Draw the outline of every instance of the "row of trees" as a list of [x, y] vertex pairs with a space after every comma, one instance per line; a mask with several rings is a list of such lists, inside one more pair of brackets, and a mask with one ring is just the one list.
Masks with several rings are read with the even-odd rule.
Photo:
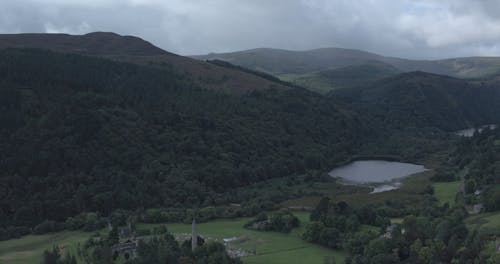
[[380, 214], [379, 211], [374, 210], [369, 207], [365, 207], [358, 209], [351, 208], [347, 203], [342, 201], [337, 203], [332, 202], [329, 198], [326, 197], [321, 199], [319, 203], [311, 213], [310, 218], [311, 222], [306, 227], [305, 231], [302, 236], [304, 240], [311, 242], [318, 243], [331, 248], [338, 249], [342, 249], [344, 241], [358, 232], [362, 224], [377, 226], [381, 228], [387, 227], [390, 223], [388, 218]]
[[[473, 137], [461, 140], [452, 156], [451, 162], [456, 166], [460, 168], [467, 168], [468, 173], [465, 175], [464, 186], [465, 202], [470, 204], [479, 203], [483, 203], [485, 210], [490, 212], [500, 210], [500, 129], [486, 129], [480, 133], [476, 133]], [[478, 198], [476, 191], [480, 192], [480, 198]]]
[[486, 240], [485, 237], [476, 232], [469, 232], [465, 226], [463, 220], [467, 214], [464, 210], [458, 208], [446, 211], [441, 217], [411, 216], [407, 216], [401, 225], [396, 225], [384, 235], [372, 235], [364, 233], [355, 234], [351, 239], [347, 240], [344, 248], [350, 254], [345, 263], [399, 263], [403, 262], [410, 263], [471, 263], [475, 261], [488, 261], [485, 257], [480, 254]]
[[300, 223], [299, 219], [295, 216], [288, 210], [283, 210], [268, 214], [262, 212], [256, 216], [256, 218], [250, 221], [243, 226], [249, 229], [261, 231], [276, 231], [286, 233], [290, 232], [293, 228], [298, 227]]
[[[344, 202], [334, 203], [327, 198], [321, 200], [311, 214], [311, 221], [306, 227], [303, 238], [308, 241], [321, 244], [331, 248], [344, 250], [349, 254], [345, 263], [360, 264], [405, 263], [473, 263], [494, 263], [494, 256], [488, 256], [481, 253], [489, 238], [475, 230], [469, 231], [464, 223], [464, 219], [469, 215], [463, 207], [450, 208], [446, 205], [441, 206], [430, 196], [423, 196], [421, 205], [413, 210], [414, 214], [405, 216], [401, 224], [391, 224], [383, 207], [375, 205], [361, 208], [352, 208]], [[359, 228], [361, 224], [375, 226], [380, 228]]]

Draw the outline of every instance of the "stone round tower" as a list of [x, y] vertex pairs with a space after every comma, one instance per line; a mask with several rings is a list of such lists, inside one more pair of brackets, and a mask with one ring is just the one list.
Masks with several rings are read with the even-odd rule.
[[198, 241], [198, 236], [196, 228], [196, 222], [194, 218], [193, 217], [192, 226], [192, 234], [191, 241], [192, 251], [194, 252], [197, 247]]

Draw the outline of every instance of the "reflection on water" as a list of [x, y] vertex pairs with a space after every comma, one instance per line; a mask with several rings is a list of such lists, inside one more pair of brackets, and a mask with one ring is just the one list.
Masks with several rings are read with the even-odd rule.
[[340, 178], [345, 184], [367, 185], [374, 188], [372, 193], [382, 192], [397, 189], [401, 186], [400, 180], [405, 177], [414, 174], [426, 171], [427, 169], [422, 165], [418, 165], [409, 163], [395, 162], [379, 160], [363, 160], [349, 163], [349, 164], [336, 168], [329, 173], [329, 175], [335, 178]]
[[455, 132], [455, 134], [464, 137], [472, 137], [476, 131], [479, 133], [480, 133], [486, 129], [496, 129], [497, 127], [497, 125], [490, 124], [492, 125], [485, 125], [478, 128], [471, 128], [460, 130]]
[[377, 160], [365, 160], [361, 161], [356, 161], [340, 167], [336, 168], [329, 173], [330, 176], [342, 178], [348, 182], [355, 183], [380, 183], [390, 181], [394, 179], [402, 178], [412, 174], [414, 174], [426, 171], [426, 169], [423, 165], [419, 165], [408, 163], [396, 162]]

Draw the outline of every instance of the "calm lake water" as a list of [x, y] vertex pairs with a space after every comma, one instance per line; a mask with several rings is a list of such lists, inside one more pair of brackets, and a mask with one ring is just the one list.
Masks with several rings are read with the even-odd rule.
[[[367, 185], [380, 184], [372, 186], [374, 188], [373, 192], [381, 192], [396, 189], [401, 185], [400, 179], [410, 175], [426, 171], [427, 170], [423, 165], [419, 165], [408, 163], [396, 162], [377, 160], [364, 160], [348, 163], [350, 164], [333, 169], [329, 174], [330, 176], [343, 179], [346, 183]], [[381, 186], [380, 183], [386, 183]]]
[[477, 130], [480, 134], [484, 129], [496, 129], [497, 127], [497, 125], [485, 125], [478, 128], [471, 128], [460, 130], [455, 132], [455, 134], [464, 137], [472, 137]]

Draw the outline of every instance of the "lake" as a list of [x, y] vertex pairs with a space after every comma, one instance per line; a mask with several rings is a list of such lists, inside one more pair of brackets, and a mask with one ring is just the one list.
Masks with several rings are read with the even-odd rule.
[[328, 174], [335, 178], [341, 178], [346, 184], [367, 185], [374, 188], [373, 193], [387, 191], [399, 188], [401, 184], [400, 180], [403, 178], [414, 174], [423, 172], [428, 170], [424, 166], [410, 163], [376, 160], [361, 160], [359, 161], [355, 161], [343, 166], [334, 169]]
[[479, 133], [480, 133], [485, 129], [496, 129], [497, 127], [497, 125], [485, 125], [478, 128], [471, 128], [460, 130], [455, 132], [455, 134], [464, 137], [472, 137], [476, 131]]

